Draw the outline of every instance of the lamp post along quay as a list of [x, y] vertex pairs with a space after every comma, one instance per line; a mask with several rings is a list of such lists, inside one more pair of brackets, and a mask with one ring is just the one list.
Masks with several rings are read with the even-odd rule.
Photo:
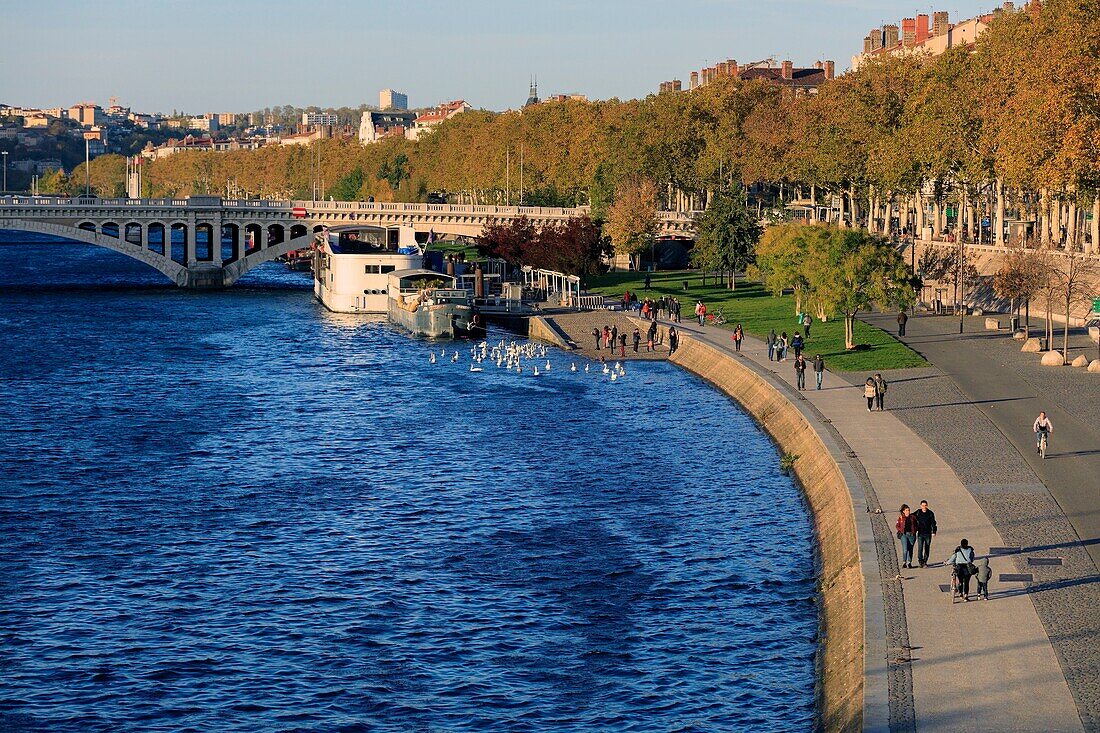
[[1, 190], [0, 188], [0, 193], [6, 193], [7, 189], [7, 163], [9, 152], [7, 151], [2, 151], [3, 161], [3, 185]]

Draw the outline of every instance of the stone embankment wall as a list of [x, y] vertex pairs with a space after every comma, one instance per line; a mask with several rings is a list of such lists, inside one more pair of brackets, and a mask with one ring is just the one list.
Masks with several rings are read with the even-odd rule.
[[[1008, 313], [1012, 306], [1008, 300], [999, 298], [993, 290], [993, 276], [1003, 265], [1006, 252], [986, 247], [968, 249], [968, 257], [978, 271], [981, 281], [967, 292], [965, 302], [967, 306], [980, 308], [987, 312]], [[1081, 299], [1071, 308], [1070, 326], [1083, 326], [1088, 320], [1092, 296], [1100, 297], [1100, 272], [1083, 288], [1090, 296]], [[1043, 297], [1036, 297], [1029, 303], [1032, 320], [1045, 318], [1045, 304]], [[952, 248], [958, 245], [938, 243], [933, 245], [918, 241], [915, 245], [915, 257], [918, 262], [926, 248], [933, 247], [941, 250]], [[1064, 305], [1056, 300], [1051, 315], [1053, 322], [1065, 323]], [[944, 303], [949, 306], [953, 301], [953, 286], [949, 280], [934, 285], [940, 289], [946, 289], [947, 293]], [[908, 262], [911, 256], [907, 248], [902, 252]], [[931, 298], [932, 289], [925, 289], [925, 297]], [[1100, 261], [1095, 260], [1097, 270], [1100, 271]]]
[[820, 569], [820, 646], [818, 658], [819, 704], [822, 728], [827, 731], [857, 731], [862, 728], [864, 687], [864, 591], [851, 494], [841, 470], [813, 426], [788, 399], [760, 375], [722, 351], [682, 335], [680, 347], [670, 360], [697, 375], [735, 399], [775, 441], [781, 452], [799, 455], [794, 470], [814, 517]]
[[528, 337], [553, 345], [565, 351], [570, 351], [574, 348], [568, 341], [566, 334], [558, 327], [547, 319], [541, 316], [532, 316], [528, 322]]

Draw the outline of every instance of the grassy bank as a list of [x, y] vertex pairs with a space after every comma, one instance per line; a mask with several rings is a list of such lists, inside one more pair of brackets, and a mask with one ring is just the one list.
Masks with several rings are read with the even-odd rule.
[[[726, 328], [731, 330], [738, 321], [747, 333], [764, 339], [771, 328], [778, 333], [785, 331], [790, 335], [802, 328], [796, 323], [794, 301], [792, 296], [773, 296], [756, 283], [738, 283], [736, 291], [731, 291], [710, 279], [704, 287], [700, 273], [692, 271], [653, 272], [649, 294], [655, 297], [669, 295], [679, 298], [683, 306], [682, 319], [691, 319], [696, 300], [702, 299], [710, 311], [720, 308], [727, 319]], [[870, 371], [927, 366], [923, 358], [889, 334], [857, 320], [855, 327], [856, 342], [868, 348], [848, 352], [844, 347], [844, 320], [831, 319], [823, 323], [815, 318], [807, 344], [808, 355], [821, 353], [830, 369], [845, 371]], [[626, 289], [643, 297], [644, 272], [609, 273], [593, 280], [591, 290], [619, 298]], [[690, 284], [687, 290], [682, 287], [685, 280]]]

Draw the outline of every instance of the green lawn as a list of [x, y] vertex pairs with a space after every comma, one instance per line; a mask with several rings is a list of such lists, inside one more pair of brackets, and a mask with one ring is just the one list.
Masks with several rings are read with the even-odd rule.
[[[773, 296], [756, 283], [738, 283], [736, 291], [731, 291], [709, 278], [705, 287], [698, 271], [653, 272], [649, 294], [655, 297], [671, 295], [680, 299], [682, 306], [682, 318], [686, 321], [692, 318], [696, 300], [702, 299], [710, 311], [720, 308], [727, 320], [726, 328], [731, 330], [739, 321], [747, 333], [764, 339], [770, 329], [790, 335], [801, 328], [796, 322], [793, 296]], [[855, 327], [856, 342], [869, 348], [852, 351], [844, 349], [844, 320], [831, 319], [823, 323], [815, 318], [807, 345], [808, 356], [822, 353], [830, 370], [869, 372], [893, 369], [927, 366], [927, 361], [888, 333], [857, 320]], [[627, 288], [643, 299], [644, 272], [612, 273], [593, 279], [591, 291], [619, 298]], [[685, 279], [689, 284], [688, 290], [682, 289]]]

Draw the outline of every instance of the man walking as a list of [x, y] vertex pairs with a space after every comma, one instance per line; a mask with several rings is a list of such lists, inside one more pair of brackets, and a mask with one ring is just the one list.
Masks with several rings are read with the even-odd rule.
[[618, 328], [617, 324], [612, 326], [610, 334], [610, 348], [613, 354], [618, 341]]
[[592, 335], [595, 341], [595, 348], [597, 351], [600, 350], [601, 333], [598, 327], [594, 327], [592, 331]]
[[805, 313], [802, 318], [802, 325], [804, 329], [806, 339], [810, 338], [810, 331], [812, 323], [812, 319], [809, 313]]
[[796, 332], [793, 336], [791, 342], [791, 347], [795, 353], [796, 359], [801, 357], [804, 346], [804, 342], [802, 336]]
[[768, 355], [769, 361], [774, 361], [775, 349], [778, 336], [772, 328], [766, 338], [766, 342], [768, 349]]
[[917, 557], [920, 568], [926, 567], [929, 557], [932, 538], [937, 532], [937, 526], [934, 512], [929, 509], [927, 500], [921, 500], [919, 509], [914, 514], [917, 524]]
[[796, 372], [797, 384], [797, 389], [802, 392], [805, 388], [805, 380], [807, 364], [803, 355], [799, 354], [794, 361], [794, 367]]
[[908, 316], [903, 309], [899, 313], [897, 317], [898, 329], [898, 337], [904, 337], [906, 332], [906, 325], [908, 318]]
[[814, 357], [813, 368], [815, 374], [816, 386], [816, 390], [821, 390], [822, 386], [823, 373], [825, 369], [824, 361], [822, 355], [818, 354]]
[[669, 347], [669, 356], [671, 357], [675, 352], [678, 347], [678, 334], [675, 327], [671, 326], [668, 331]]
[[674, 307], [675, 323], [681, 323], [681, 304], [677, 297], [677, 299], [674, 299]]
[[887, 388], [886, 380], [877, 372], [874, 376], [874, 396], [875, 404], [880, 411], [884, 411], [884, 399]]
[[640, 329], [636, 327], [633, 331], [632, 339], [633, 343], [633, 349], [634, 353], [638, 353], [639, 349], [639, 345], [641, 338]]
[[649, 272], [647, 272], [644, 279], [644, 291], [649, 291], [651, 284], [651, 276]]
[[627, 340], [627, 336], [625, 332], [619, 334], [620, 356], [625, 358], [625, 349]]

